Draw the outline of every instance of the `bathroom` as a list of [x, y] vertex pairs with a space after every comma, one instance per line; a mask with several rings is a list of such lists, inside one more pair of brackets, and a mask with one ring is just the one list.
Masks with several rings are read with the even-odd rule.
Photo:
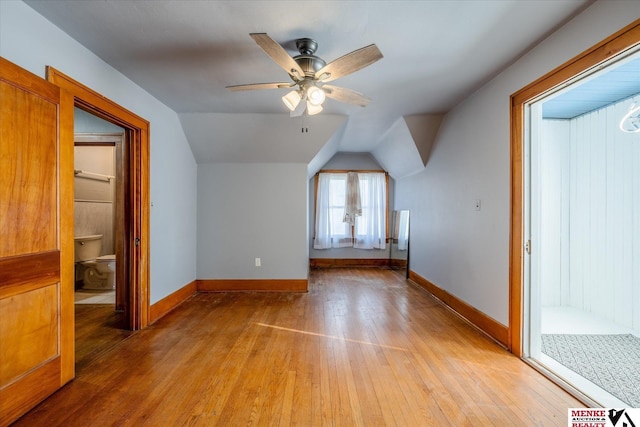
[[117, 174], [116, 157], [118, 142], [122, 139], [123, 129], [77, 108], [75, 114], [74, 180], [74, 225], [75, 247], [75, 304], [116, 304], [116, 267], [115, 256], [116, 252], [117, 186], [116, 178]]

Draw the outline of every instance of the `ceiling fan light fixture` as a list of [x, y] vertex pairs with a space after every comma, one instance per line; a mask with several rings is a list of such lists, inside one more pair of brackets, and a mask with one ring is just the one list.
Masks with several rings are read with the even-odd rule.
[[307, 90], [307, 96], [308, 102], [315, 106], [321, 106], [325, 100], [326, 96], [324, 91], [320, 88], [316, 86], [310, 86]]
[[316, 105], [311, 102], [312, 101], [307, 101], [307, 114], [310, 115], [314, 115], [320, 113], [323, 109], [322, 105]]
[[294, 111], [300, 102], [301, 100], [301, 96], [299, 92], [300, 91], [294, 90], [282, 97], [283, 102], [287, 107], [290, 111]]
[[361, 106], [365, 106], [372, 100], [353, 90], [325, 84], [326, 83], [351, 74], [374, 63], [384, 56], [374, 43], [346, 54], [327, 64], [323, 59], [315, 55], [318, 45], [316, 41], [308, 38], [296, 39], [296, 47], [300, 54], [292, 57], [283, 46], [265, 33], [250, 33], [251, 37], [264, 52], [281, 68], [288, 73], [293, 82], [256, 83], [227, 86], [229, 90], [236, 91], [290, 88], [296, 88], [282, 97], [283, 102], [290, 111], [290, 117], [299, 117], [306, 111], [309, 116], [320, 113], [323, 109], [322, 105], [326, 98]]
[[634, 102], [630, 107], [628, 112], [622, 119], [619, 126], [622, 131], [630, 133], [640, 132], [640, 106], [637, 106]]

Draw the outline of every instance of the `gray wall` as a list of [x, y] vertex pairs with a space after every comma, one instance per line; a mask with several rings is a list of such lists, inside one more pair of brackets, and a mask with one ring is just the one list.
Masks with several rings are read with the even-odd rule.
[[[307, 164], [249, 163], [211, 163], [198, 165], [198, 206], [197, 277], [201, 279], [306, 279], [308, 275], [307, 226]], [[255, 267], [255, 258], [261, 258], [261, 267]]]
[[[629, 24], [640, 16], [640, 1], [610, 1], [597, 2], [560, 29], [447, 114], [440, 128], [426, 168], [421, 173], [396, 181], [396, 209], [409, 209], [411, 213], [411, 245], [410, 268], [420, 275], [502, 323], [508, 325], [509, 303], [509, 227], [510, 203], [510, 143], [509, 139], [510, 95]], [[482, 199], [481, 211], [474, 210], [475, 199]]]
[[74, 110], [74, 129], [75, 133], [124, 133], [124, 128], [108, 122], [83, 110], [76, 107]]

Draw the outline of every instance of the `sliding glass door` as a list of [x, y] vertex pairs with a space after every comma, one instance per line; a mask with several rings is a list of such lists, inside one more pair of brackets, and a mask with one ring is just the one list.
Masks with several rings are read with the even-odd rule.
[[625, 406], [640, 407], [640, 379], [635, 372], [626, 372], [638, 366], [640, 348], [640, 132], [633, 132], [635, 124], [627, 117], [640, 103], [640, 55], [636, 52], [566, 87], [526, 105], [526, 119], [524, 232], [527, 249], [525, 268], [525, 355], [602, 406]]

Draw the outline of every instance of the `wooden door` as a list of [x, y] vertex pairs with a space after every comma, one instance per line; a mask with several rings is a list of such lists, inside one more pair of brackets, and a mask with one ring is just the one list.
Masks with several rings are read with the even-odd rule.
[[74, 377], [73, 226], [73, 112], [60, 106], [70, 105], [67, 92], [0, 57], [0, 426], [8, 425]]

